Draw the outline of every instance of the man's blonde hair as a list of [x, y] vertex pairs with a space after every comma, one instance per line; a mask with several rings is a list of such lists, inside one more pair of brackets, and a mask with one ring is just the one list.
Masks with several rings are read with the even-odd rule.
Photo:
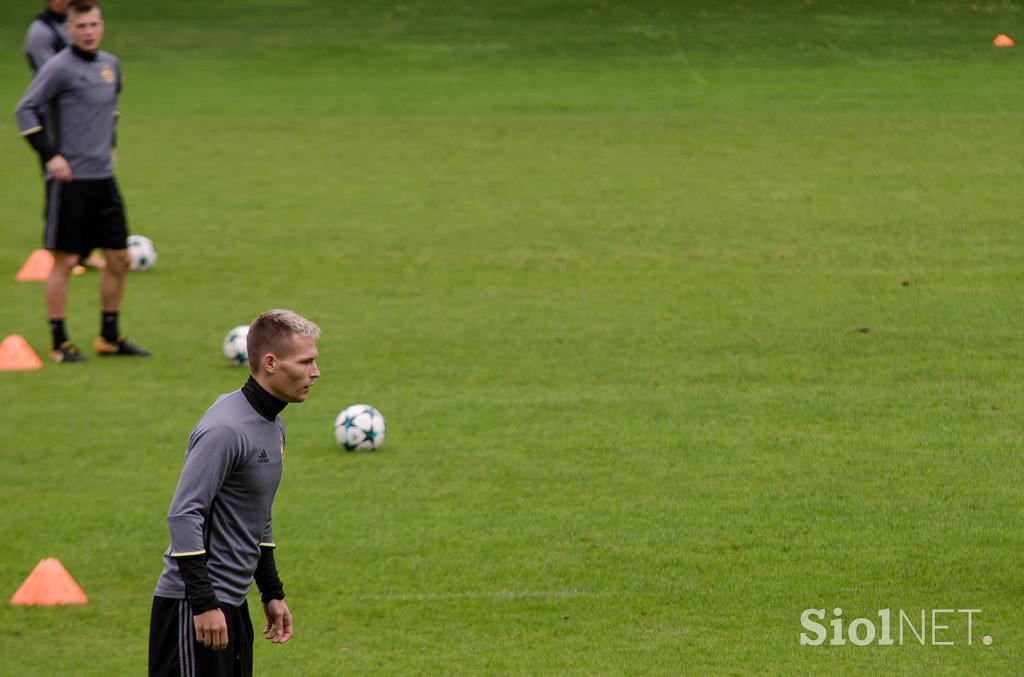
[[320, 328], [313, 322], [289, 310], [273, 309], [262, 314], [251, 323], [247, 337], [247, 356], [251, 373], [259, 372], [261, 359], [269, 352], [281, 357], [286, 357], [291, 351], [291, 337], [296, 336], [318, 340], [320, 336]]

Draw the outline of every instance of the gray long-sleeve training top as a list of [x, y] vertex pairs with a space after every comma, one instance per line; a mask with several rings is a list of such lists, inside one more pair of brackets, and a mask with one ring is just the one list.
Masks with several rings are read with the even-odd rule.
[[155, 596], [186, 599], [186, 589], [175, 558], [205, 554], [211, 582], [219, 602], [239, 606], [245, 600], [260, 558], [260, 547], [274, 547], [271, 508], [281, 477], [285, 437], [284, 426], [276, 411], [257, 410], [241, 389], [218, 398], [198, 422], [189, 439], [183, 469], [168, 512], [167, 520], [170, 531], [170, 544], [163, 557], [165, 566], [156, 586]]
[[26, 34], [24, 45], [24, 51], [31, 68], [34, 74], [52, 57], [70, 44], [65, 29], [65, 17], [48, 10], [38, 15], [30, 24]]
[[112, 54], [102, 51], [88, 53], [73, 46], [61, 51], [44, 64], [16, 106], [15, 115], [20, 134], [25, 137], [42, 131], [53, 150], [67, 160], [75, 180], [104, 179], [113, 176], [112, 150], [121, 79], [119, 62]]

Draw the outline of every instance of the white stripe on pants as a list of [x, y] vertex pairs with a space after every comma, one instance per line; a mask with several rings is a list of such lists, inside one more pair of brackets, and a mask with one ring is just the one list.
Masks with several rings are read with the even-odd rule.
[[44, 246], [49, 249], [55, 249], [57, 242], [57, 234], [60, 212], [60, 201], [62, 190], [62, 183], [52, 178], [49, 188], [49, 196], [44, 239]]

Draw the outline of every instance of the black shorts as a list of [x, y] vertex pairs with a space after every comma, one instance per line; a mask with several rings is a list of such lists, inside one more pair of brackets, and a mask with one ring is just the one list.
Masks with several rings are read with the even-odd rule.
[[228, 645], [226, 649], [217, 651], [207, 648], [197, 642], [192, 610], [188, 601], [155, 596], [151, 614], [149, 649], [149, 677], [251, 677], [253, 673], [253, 644], [254, 632], [246, 601], [239, 607], [220, 605], [226, 617], [228, 632]]
[[62, 183], [50, 178], [47, 182], [45, 222], [43, 244], [46, 249], [72, 253], [85, 254], [95, 248], [112, 249], [125, 249], [127, 245], [128, 230], [124, 207], [115, 179], [78, 180]]

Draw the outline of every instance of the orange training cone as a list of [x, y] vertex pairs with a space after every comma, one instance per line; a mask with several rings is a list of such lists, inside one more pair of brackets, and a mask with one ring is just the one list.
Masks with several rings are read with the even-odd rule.
[[39, 605], [44, 606], [78, 604], [86, 603], [88, 598], [57, 558], [48, 558], [40, 561], [10, 600], [13, 605]]
[[993, 44], [997, 47], [1010, 47], [1015, 45], [1014, 41], [1008, 36], [1004, 34], [1000, 34], [993, 40]]
[[16, 281], [38, 281], [45, 280], [49, 277], [54, 265], [53, 255], [48, 251], [44, 249], [37, 249], [30, 255], [16, 275]]
[[19, 335], [9, 335], [0, 342], [0, 371], [21, 371], [39, 369], [43, 367], [43, 363], [24, 338]]

